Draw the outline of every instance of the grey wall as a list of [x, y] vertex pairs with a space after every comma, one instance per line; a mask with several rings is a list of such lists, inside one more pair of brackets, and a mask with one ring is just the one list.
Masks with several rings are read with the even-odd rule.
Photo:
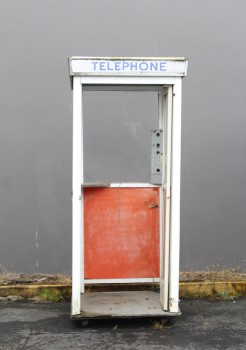
[[246, 140], [245, 136], [246, 118], [246, 94], [245, 83], [246, 75], [245, 16], [246, 4], [244, 0], [187, 1], [145, 0], [79, 0], [68, 1], [62, 0], [23, 1], [2, 0], [0, 16], [0, 40], [1, 46], [0, 85], [0, 264], [9, 269], [24, 272], [71, 272], [71, 170], [72, 140], [72, 96], [68, 80], [67, 58], [74, 55], [101, 56], [186, 56], [189, 60], [188, 77], [184, 79], [183, 104], [182, 150], [181, 250], [181, 269], [199, 269], [215, 263], [222, 265], [240, 264], [245, 267], [246, 223]]

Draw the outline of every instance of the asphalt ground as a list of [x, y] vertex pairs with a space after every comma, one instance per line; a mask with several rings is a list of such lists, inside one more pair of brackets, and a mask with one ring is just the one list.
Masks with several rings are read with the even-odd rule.
[[4, 302], [0, 303], [0, 350], [11, 350], [46, 350], [67, 349], [71, 350], [84, 349], [139, 349], [143, 350], [148, 349], [191, 349], [198, 350], [215, 349], [246, 350], [246, 298], [237, 300], [221, 301], [189, 300], [182, 300], [180, 304], [182, 315], [173, 322], [163, 324], [162, 320], [144, 319], [91, 320], [87, 326], [82, 328], [81, 321], [74, 321], [70, 319], [70, 303], [43, 303]]

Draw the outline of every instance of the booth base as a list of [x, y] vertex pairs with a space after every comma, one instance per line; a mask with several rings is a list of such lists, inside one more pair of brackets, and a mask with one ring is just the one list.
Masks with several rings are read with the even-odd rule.
[[178, 312], [176, 313], [164, 311], [161, 306], [160, 301], [160, 294], [156, 292], [146, 291], [125, 291], [123, 292], [101, 292], [81, 294], [81, 315], [71, 316], [76, 319], [93, 318], [115, 318], [156, 317], [178, 316], [182, 313]]

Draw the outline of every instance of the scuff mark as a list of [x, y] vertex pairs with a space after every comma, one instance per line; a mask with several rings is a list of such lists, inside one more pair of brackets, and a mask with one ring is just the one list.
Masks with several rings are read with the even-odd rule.
[[159, 205], [155, 203], [150, 203], [152, 204], [148, 207], [152, 209], [153, 208], [158, 208], [159, 206]]
[[36, 249], [40, 248], [39, 247], [38, 238], [38, 228], [36, 223], [36, 233], [35, 231], [36, 235]]
[[[37, 251], [39, 249], [38, 234], [38, 225], [36, 224], [35, 238], [36, 246]], [[37, 259], [36, 261], [36, 268], [40, 267], [39, 266], [39, 263]]]

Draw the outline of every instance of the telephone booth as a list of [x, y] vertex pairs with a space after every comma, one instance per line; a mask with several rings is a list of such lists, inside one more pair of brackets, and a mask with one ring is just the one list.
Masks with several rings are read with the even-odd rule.
[[[182, 79], [187, 73], [187, 60], [183, 58], [172, 58], [160, 57], [156, 58], [116, 57], [70, 57], [69, 62], [69, 71], [73, 93], [73, 174], [72, 207], [72, 296], [71, 317], [85, 319], [94, 318], [129, 317], [162, 317], [179, 315], [179, 259], [180, 225], [180, 166], [181, 144], [181, 111]], [[144, 146], [139, 148], [139, 152], [148, 153], [148, 181], [141, 181], [101, 181], [100, 175], [95, 174], [93, 181], [87, 181], [84, 145], [86, 134], [84, 127], [84, 118], [87, 111], [84, 105], [86, 92], [94, 93], [103, 91], [112, 94], [116, 92], [131, 92], [133, 101], [135, 92], [152, 92], [157, 96], [155, 110], [157, 122], [151, 126], [153, 116], [149, 113], [149, 128]], [[128, 139], [117, 136], [121, 123], [109, 129], [109, 134], [114, 135], [112, 146], [115, 150], [115, 167], [117, 171], [117, 159], [123, 155], [118, 153], [115, 144], [121, 143], [121, 151], [128, 147]], [[94, 141], [100, 144], [100, 126], [103, 122], [103, 112], [92, 116], [97, 132]]]

